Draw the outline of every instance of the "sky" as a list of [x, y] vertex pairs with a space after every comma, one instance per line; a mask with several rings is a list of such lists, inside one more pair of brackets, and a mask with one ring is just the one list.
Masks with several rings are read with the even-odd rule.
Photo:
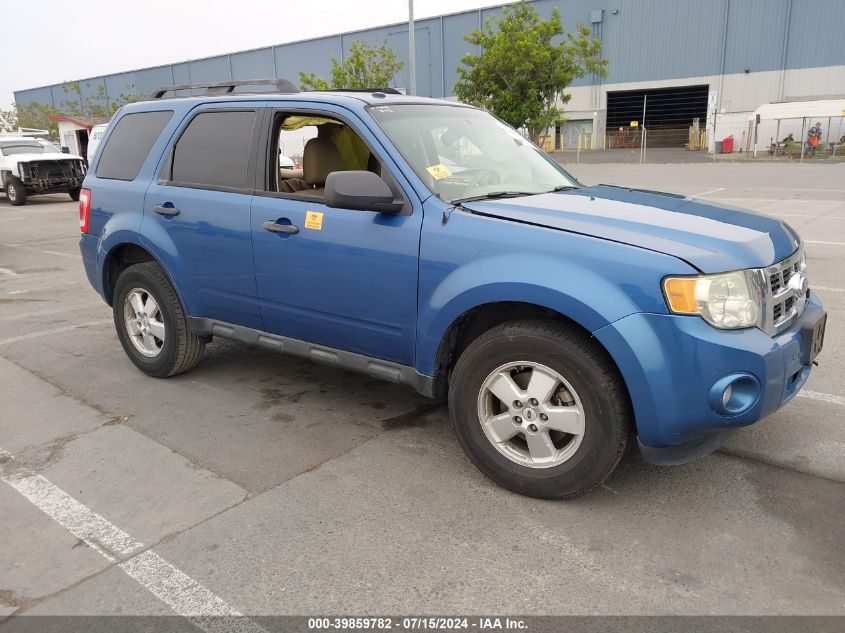
[[[13, 91], [144, 67], [181, 61], [393, 23], [408, 19], [408, 0], [228, 0], [138, 0], [131, 2], [108, 0], [44, 0], [38, 3], [38, 18], [33, 18], [33, 3], [3, 1], [3, 23], [16, 28], [4, 28], [0, 43], [4, 68], [0, 76], [0, 110], [14, 102]], [[503, 3], [496, 0], [414, 0], [414, 15], [420, 18]]]

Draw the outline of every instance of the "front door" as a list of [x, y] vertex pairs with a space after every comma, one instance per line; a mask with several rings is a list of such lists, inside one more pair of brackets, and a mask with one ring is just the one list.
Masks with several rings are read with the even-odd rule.
[[[361, 169], [361, 162], [377, 172], [388, 169], [387, 164], [375, 157], [368, 160], [357, 150], [331, 157], [312, 155], [320, 139], [314, 138], [303, 145], [303, 180], [308, 183], [309, 190], [282, 194], [274, 184], [279, 146], [293, 146], [293, 142], [279, 141], [280, 122], [286, 115], [277, 112], [269, 121], [268, 175], [265, 193], [257, 191], [252, 203], [252, 224], [256, 280], [261, 313], [266, 330], [282, 335], [407, 365], [413, 365], [417, 301], [418, 255], [422, 209], [405, 194], [406, 208], [402, 215], [386, 215], [375, 212], [326, 207], [321, 191], [325, 175], [312, 172], [322, 165], [351, 161], [349, 167]], [[371, 151], [375, 141], [368, 131], [338, 120], [347, 129], [329, 128], [309, 134], [296, 130], [303, 137], [340, 138], [344, 147], [353, 147], [358, 140], [349, 141], [348, 132], [353, 130]], [[382, 172], [382, 177], [387, 181], [392, 177]], [[280, 233], [278, 226], [291, 227]], [[398, 187], [394, 178], [391, 186]]]
[[248, 168], [259, 109], [222, 110], [206, 109], [198, 112], [181, 132], [157, 182], [150, 185], [146, 193], [142, 235], [149, 236], [157, 232], [167, 234], [154, 241], [160, 244], [171, 243], [175, 256], [170, 272], [191, 316], [206, 317], [258, 329], [262, 326], [257, 303], [250, 221], [251, 187], [247, 186]]

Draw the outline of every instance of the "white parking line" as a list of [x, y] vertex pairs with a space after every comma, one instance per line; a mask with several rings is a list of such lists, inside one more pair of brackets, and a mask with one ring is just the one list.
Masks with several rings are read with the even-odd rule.
[[845, 292], [845, 289], [841, 288], [837, 288], [821, 286], [817, 286], [813, 285], [812, 288], [814, 290], [819, 290], [829, 292], [841, 292], [839, 293]]
[[0, 244], [3, 247], [15, 248], [44, 254], [48, 254], [67, 258], [71, 258], [76, 260], [81, 259], [81, 254], [64, 253], [56, 251], [40, 249], [29, 246], [9, 243]]
[[35, 332], [4, 339], [0, 339], [0, 346], [44, 336], [70, 331], [76, 329], [93, 326], [102, 325], [113, 322], [112, 319], [100, 319], [102, 320], [90, 321], [73, 325]]
[[[179, 615], [188, 618], [191, 623], [209, 633], [218, 633], [234, 630], [250, 633], [267, 633], [264, 629], [229, 605], [225, 601], [151, 550], [143, 551], [143, 544], [56, 486], [43, 476], [37, 474], [17, 473], [0, 478], [48, 516], [111, 562], [127, 559], [117, 565], [128, 575], [170, 607]], [[10, 453], [0, 448], [0, 461], [7, 462], [15, 460]]]
[[7, 268], [0, 267], [0, 274], [11, 277], [20, 277], [19, 273]]
[[801, 390], [797, 395], [801, 397], [841, 405], [845, 405], [845, 397], [807, 390]]
[[805, 243], [814, 244], [828, 245], [841, 246], [845, 246], [845, 242], [828, 241], [812, 240], [804, 240]]
[[15, 246], [35, 246], [43, 244], [47, 244], [59, 242], [69, 241], [71, 240], [75, 241], [79, 241], [80, 237], [78, 235], [66, 236], [64, 237], [46, 240], [36, 240], [21, 242], [17, 242], [8, 245]]
[[690, 197], [701, 197], [710, 194], [725, 190], [726, 188], [724, 187], [720, 187], [722, 188], [718, 188], [706, 191], [699, 193], [693, 194], [692, 193]]
[[[771, 187], [767, 186], [764, 188], [768, 191], [805, 191], [822, 192], [845, 193], [845, 189], [829, 189], [807, 188], [793, 187], [787, 188]], [[732, 187], [732, 189], [741, 190], [756, 190], [759, 188], [751, 187]]]
[[112, 562], [143, 549], [143, 545], [96, 513], [65, 493], [42, 476], [37, 474], [26, 476], [5, 476], [1, 479], [9, 485], [55, 521]]
[[821, 215], [799, 214], [794, 214], [775, 212], [773, 211], [768, 213], [777, 217], [786, 217], [805, 218], [813, 220], [845, 220], [845, 216], [827, 216]]

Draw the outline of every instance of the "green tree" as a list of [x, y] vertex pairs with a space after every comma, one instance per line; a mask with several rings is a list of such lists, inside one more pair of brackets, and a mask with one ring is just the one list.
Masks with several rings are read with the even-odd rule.
[[572, 98], [565, 90], [574, 79], [588, 74], [607, 75], [607, 60], [602, 60], [600, 42], [592, 38], [590, 29], [578, 23], [576, 33], [566, 33], [558, 10], [554, 9], [549, 20], [542, 20], [532, 5], [521, 2], [504, 8], [502, 19], [487, 18], [484, 29], [478, 29], [464, 37], [468, 42], [481, 48], [478, 54], [467, 54], [460, 59], [463, 65], [457, 69], [458, 80], [455, 86], [456, 94], [460, 100], [484, 108], [516, 128], [527, 128], [531, 141], [538, 143], [544, 130], [563, 121], [563, 105]]
[[87, 89], [83, 91], [82, 86], [78, 81], [63, 83], [63, 90], [69, 97], [60, 103], [59, 108], [61, 112], [70, 116], [109, 118], [123, 105], [139, 100], [141, 97], [132, 93], [134, 87], [131, 83], [125, 86], [125, 92], [115, 96], [107, 96], [104, 84], [98, 84], [94, 90], [90, 89], [90, 84], [86, 84]]
[[19, 125], [18, 121], [17, 108], [15, 104], [12, 104], [9, 109], [0, 110], [0, 132], [13, 132], [17, 130]]
[[398, 59], [385, 40], [381, 46], [371, 46], [362, 41], [356, 40], [351, 43], [349, 55], [344, 56], [342, 63], [338, 63], [336, 57], [332, 57], [331, 82], [312, 73], [299, 72], [301, 90], [323, 90], [332, 88], [343, 89], [380, 88], [392, 86], [395, 75], [404, 67], [404, 63]]
[[17, 111], [18, 125], [25, 128], [42, 129], [48, 130], [50, 138], [58, 138], [58, 123], [49, 120], [49, 117], [60, 113], [59, 109], [49, 104], [31, 103], [30, 104], [17, 106]]
[[23, 127], [48, 130], [50, 138], [58, 138], [58, 123], [49, 120], [51, 116], [62, 114], [78, 117], [89, 117], [110, 118], [121, 106], [142, 99], [137, 95], [133, 94], [133, 85], [128, 83], [125, 87], [125, 92], [115, 96], [106, 96], [105, 87], [101, 84], [91, 92], [90, 85], [86, 85], [87, 90], [83, 91], [79, 82], [67, 82], [62, 85], [66, 97], [57, 107], [51, 104], [33, 103], [27, 105], [17, 106], [17, 125]]

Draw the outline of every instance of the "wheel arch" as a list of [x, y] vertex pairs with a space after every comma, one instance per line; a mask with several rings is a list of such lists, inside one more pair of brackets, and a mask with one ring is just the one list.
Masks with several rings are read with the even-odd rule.
[[147, 262], [153, 262], [161, 266], [176, 291], [184, 309], [185, 303], [172, 274], [160, 259], [151, 250], [136, 242], [130, 241], [122, 241], [111, 246], [102, 259], [101, 270], [103, 297], [108, 305], [112, 306], [115, 286], [120, 275], [125, 269], [132, 265]]
[[450, 375], [459, 357], [470, 344], [485, 332], [502, 323], [530, 319], [555, 321], [577, 330], [585, 337], [589, 337], [606, 356], [612, 366], [618, 374], [630, 402], [630, 394], [619, 366], [607, 348], [591, 334], [590, 330], [586, 325], [556, 309], [540, 304], [523, 301], [495, 301], [477, 305], [464, 311], [450, 323], [441, 338], [434, 357], [433, 372], [433, 396], [438, 399], [447, 398]]

